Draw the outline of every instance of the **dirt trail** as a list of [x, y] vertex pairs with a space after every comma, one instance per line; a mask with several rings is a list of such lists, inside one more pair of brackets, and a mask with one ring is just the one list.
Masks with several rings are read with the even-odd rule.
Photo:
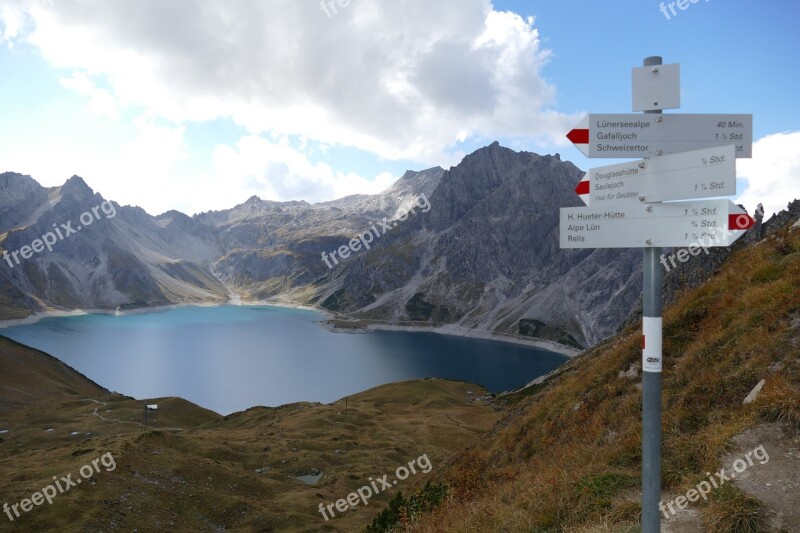
[[112, 419], [106, 418], [99, 414], [98, 411], [101, 407], [107, 406], [107, 403], [92, 399], [85, 399], [82, 401], [92, 401], [100, 405], [93, 410], [92, 414], [104, 421], [107, 421], [119, 423], [126, 423], [135, 424], [143, 428], [143, 424], [138, 422], [132, 421], [121, 421], [116, 419]]
[[[85, 399], [82, 401], [90, 401], [99, 404], [91, 413], [104, 421], [117, 423], [124, 424], [134, 424], [140, 427], [145, 427], [142, 423], [134, 421], [125, 421], [116, 419], [106, 418], [99, 414], [98, 411], [101, 407], [107, 406], [107, 403], [92, 399]], [[157, 429], [165, 431], [183, 431], [183, 428], [169, 427], [161, 427], [157, 428], [150, 428], [153, 429]]]
[[[676, 509], [676, 514], [668, 519], [662, 517], [661, 524], [661, 533], [692, 533], [706, 531], [702, 524], [702, 518], [699, 509], [691, 506], [689, 506], [683, 510]], [[682, 494], [675, 493], [664, 493], [662, 496], [662, 501], [672, 501]]]
[[[800, 531], [800, 435], [780, 423], [765, 423], [751, 428], [733, 438], [733, 448], [722, 460], [721, 467], [725, 469], [725, 475], [731, 478], [730, 482], [749, 495], [760, 501], [768, 521], [769, 531], [794, 533]], [[662, 519], [662, 533], [704, 532], [700, 510], [690, 505], [686, 510], [680, 510], [668, 520]], [[663, 501], [671, 501], [681, 494], [662, 494]], [[738, 464], [740, 471], [747, 462], [743, 471], [737, 472], [733, 464], [738, 460], [746, 461]], [[751, 453], [761, 446], [766, 454], [760, 451]], [[745, 459], [749, 453], [752, 465]]]
[[723, 465], [730, 465], [752, 450], [762, 446], [770, 459], [763, 464], [757, 461], [743, 472], [737, 473], [733, 483], [743, 491], [761, 501], [773, 531], [800, 532], [800, 435], [780, 423], [759, 424], [734, 438], [735, 449], [724, 458]]

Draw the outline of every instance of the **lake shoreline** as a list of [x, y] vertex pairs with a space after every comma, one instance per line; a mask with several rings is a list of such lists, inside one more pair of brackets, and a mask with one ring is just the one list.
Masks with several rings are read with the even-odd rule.
[[[346, 328], [336, 327], [333, 321], [339, 319], [351, 321], [350, 317], [332, 312], [321, 308], [284, 300], [270, 300], [258, 304], [315, 311], [326, 316], [326, 320], [317, 323], [323, 328], [334, 333], [360, 334], [381, 331], [429, 332], [466, 338], [474, 338], [527, 346], [551, 351], [572, 359], [582, 354], [584, 350], [577, 349], [551, 340], [469, 328], [451, 324], [436, 326], [403, 325], [397, 324], [382, 324], [373, 322], [368, 319], [358, 319], [358, 322], [365, 323], [363, 327]], [[238, 305], [247, 305], [243, 302]]]
[[26, 317], [17, 319], [0, 319], [0, 330], [14, 326], [34, 324], [44, 319], [90, 315], [107, 315], [122, 316], [140, 314], [164, 312], [185, 307], [221, 307], [227, 305], [241, 307], [259, 307], [264, 306], [315, 311], [330, 319], [335, 316], [330, 312], [310, 306], [286, 302], [272, 301], [245, 302], [232, 300], [223, 302], [188, 302], [130, 309], [91, 308], [83, 309], [63, 310], [55, 309], [35, 312]]
[[324, 321], [320, 325], [333, 333], [364, 334], [376, 331], [426, 332], [459, 337], [481, 339], [533, 347], [557, 353], [571, 359], [581, 355], [582, 351], [546, 339], [528, 338], [507, 334], [462, 327], [455, 325], [431, 326], [410, 326], [386, 324], [369, 324], [363, 327], [355, 328], [338, 328], [329, 321]]
[[584, 352], [547, 339], [529, 338], [508, 334], [468, 328], [451, 324], [440, 326], [416, 326], [374, 323], [367, 320], [359, 320], [366, 325], [352, 328], [337, 327], [331, 322], [336, 319], [349, 318], [318, 307], [280, 299], [255, 301], [243, 301], [237, 298], [220, 303], [202, 302], [180, 303], [124, 310], [104, 308], [95, 308], [68, 310], [49, 310], [32, 314], [25, 318], [0, 320], [0, 330], [16, 326], [34, 324], [46, 318], [73, 317], [93, 314], [122, 316], [136, 314], [164, 312], [184, 307], [221, 307], [226, 305], [242, 307], [260, 307], [264, 306], [311, 311], [321, 314], [326, 319], [314, 323], [332, 333], [360, 334], [383, 331], [429, 332], [466, 338], [475, 338], [533, 347], [554, 352], [572, 359]]
[[[218, 413], [237, 413], [255, 406], [280, 406], [300, 402], [332, 403], [344, 397], [385, 384], [432, 377], [480, 384], [497, 393], [518, 387], [520, 376], [537, 377], [569, 361], [569, 357], [558, 346], [527, 339], [518, 339], [455, 326], [426, 328], [424, 324], [390, 325], [351, 320], [333, 314], [290, 302], [270, 300], [236, 305], [197, 305], [185, 303], [158, 307], [123, 310], [99, 309], [65, 310], [51, 309], [25, 318], [0, 322], [0, 335], [50, 355], [102, 387], [135, 399], [178, 397]], [[381, 331], [398, 332], [358, 338], [331, 333], [366, 333]], [[436, 333], [440, 335], [408, 335], [415, 332]]]
[[207, 303], [199, 302], [197, 303], [182, 303], [122, 310], [105, 308], [90, 308], [84, 309], [62, 310], [55, 309], [37, 312], [33, 313], [25, 318], [0, 320], [0, 330], [11, 327], [22, 325], [29, 325], [37, 323], [42, 320], [48, 318], [56, 318], [82, 316], [89, 315], [106, 315], [121, 316], [138, 314], [163, 312], [184, 307], [218, 307], [224, 305], [235, 305], [227, 302], [223, 303]]

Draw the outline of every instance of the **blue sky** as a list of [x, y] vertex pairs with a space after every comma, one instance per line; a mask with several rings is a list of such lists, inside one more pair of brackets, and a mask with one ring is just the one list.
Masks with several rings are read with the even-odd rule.
[[496, 8], [516, 11], [525, 16], [534, 15], [544, 45], [555, 52], [544, 74], [559, 87], [558, 107], [566, 112], [583, 111], [598, 113], [630, 112], [631, 84], [627, 69], [640, 65], [644, 56], [661, 55], [666, 63], [680, 63], [682, 79], [682, 99], [680, 113], [752, 113], [754, 117], [754, 137], [759, 138], [771, 133], [798, 129], [800, 125], [800, 102], [796, 97], [796, 88], [800, 82], [800, 73], [790, 66], [800, 64], [800, 33], [796, 30], [800, 15], [800, 2], [789, 0], [758, 2], [747, 0], [701, 0], [673, 16], [668, 20], [659, 10], [660, 2], [648, 0], [624, 0], [612, 2], [579, 2], [519, 1], [495, 2]]
[[190, 213], [230, 207], [255, 194], [265, 199], [322, 201], [349, 194], [379, 192], [408, 169], [456, 165], [462, 156], [496, 140], [514, 149], [560, 154], [583, 169], [616, 162], [612, 160], [588, 160], [563, 137], [584, 113], [631, 113], [630, 69], [650, 55], [662, 55], [666, 63], [681, 63], [682, 106], [681, 113], [753, 113], [755, 145], [753, 160], [738, 160], [740, 199], [751, 211], [759, 201], [773, 212], [800, 195], [800, 105], [796, 96], [800, 9], [798, 1], [699, 0], [663, 14], [658, 1], [626, 0], [609, 2], [486, 0], [405, 0], [388, 4], [354, 0], [323, 9], [317, 0], [217, 1], [177, 4], [167, 11], [155, 0], [136, 2], [81, 0], [0, 0], [0, 168], [30, 174], [44, 185], [55, 186], [77, 173], [106, 197], [158, 213], [174, 208]]

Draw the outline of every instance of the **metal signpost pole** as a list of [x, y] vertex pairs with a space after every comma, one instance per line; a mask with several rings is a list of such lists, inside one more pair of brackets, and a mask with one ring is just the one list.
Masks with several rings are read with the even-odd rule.
[[[642, 374], [642, 533], [660, 533], [660, 513], [658, 507], [660, 499], [661, 464], [662, 352], [662, 273], [659, 258], [662, 252], [662, 247], [645, 247], [643, 267], [643, 349]], [[662, 65], [662, 58], [658, 56], [644, 58], [643, 67]], [[658, 111], [645, 111], [645, 113], [662, 113]]]

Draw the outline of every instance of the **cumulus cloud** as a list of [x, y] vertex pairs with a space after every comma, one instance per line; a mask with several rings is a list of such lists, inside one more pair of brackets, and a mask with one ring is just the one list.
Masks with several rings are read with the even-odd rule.
[[59, 79], [61, 85], [78, 93], [88, 98], [87, 107], [91, 112], [104, 115], [110, 118], [118, 118], [120, 116], [115, 98], [109, 91], [101, 88], [83, 72], [73, 72], [71, 76]]
[[286, 137], [274, 142], [258, 136], [248, 136], [239, 140], [235, 146], [220, 145], [213, 151], [214, 171], [220, 178], [237, 185], [233, 189], [266, 198], [303, 199], [311, 202], [328, 200], [355, 194], [377, 194], [387, 188], [397, 179], [388, 173], [381, 174], [371, 181], [352, 173], [337, 172], [325, 163], [314, 163], [302, 152], [292, 147]]
[[737, 174], [746, 180], [746, 188], [736, 201], [744, 205], [752, 214], [758, 203], [763, 203], [765, 211], [765, 219], [786, 208], [788, 203], [796, 199], [800, 199], [800, 131], [769, 135], [754, 142], [752, 159], [737, 159]]
[[558, 143], [575, 120], [551, 110], [555, 89], [542, 78], [541, 70], [550, 55], [541, 45], [534, 21], [513, 13], [495, 11], [489, 0], [410, 0], [403, 2], [374, 2], [354, 0], [328, 17], [317, 2], [274, 0], [137, 1], [63, 0], [23, 4], [29, 25], [1, 10], [5, 40], [23, 40], [37, 47], [48, 62], [69, 72], [64, 85], [86, 95], [100, 112], [113, 113], [117, 106], [136, 106], [147, 115], [181, 123], [229, 117], [251, 134], [299, 135], [323, 143], [357, 148], [388, 159], [407, 159], [434, 165], [448, 160], [459, 141], [517, 137]]
[[25, 14], [20, 7], [8, 4], [0, 4], [0, 20], [2, 23], [2, 33], [0, 33], [0, 43], [6, 42], [13, 47], [13, 42], [21, 33], [25, 18]]
[[201, 206], [230, 207], [213, 203], [214, 192], [197, 188], [204, 176], [175, 177], [174, 166], [187, 158], [184, 126], [169, 126], [157, 125], [139, 119], [128, 137], [108, 144], [101, 141], [87, 142], [81, 129], [74, 132], [75, 138], [38, 138], [34, 144], [23, 139], [0, 139], [0, 150], [3, 154], [4, 170], [18, 171], [30, 175], [46, 186], [62, 185], [73, 173], [83, 177], [92, 188], [108, 199], [116, 200], [123, 204], [138, 205], [155, 215], [171, 209], [187, 210]]

